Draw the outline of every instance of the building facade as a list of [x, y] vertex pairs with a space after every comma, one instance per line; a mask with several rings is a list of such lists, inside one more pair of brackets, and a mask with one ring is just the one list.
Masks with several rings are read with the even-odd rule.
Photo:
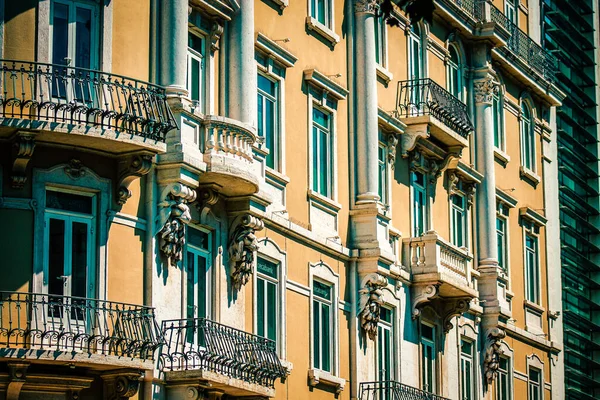
[[[568, 94], [557, 113], [559, 183], [560, 187], [561, 256], [563, 289], [565, 384], [566, 399], [593, 399], [600, 396], [600, 373], [598, 363], [598, 344], [600, 328], [598, 317], [597, 236], [599, 203], [598, 194], [598, 111], [597, 101], [599, 97], [598, 84], [600, 77], [598, 68], [599, 54], [596, 44], [598, 40], [598, 3], [581, 1], [565, 3], [546, 0], [543, 4], [543, 29], [545, 46], [559, 58], [560, 67], [557, 76], [557, 84], [562, 91]], [[577, 41], [568, 31], [580, 35]]]
[[531, 0], [438, 0], [432, 22], [411, 23], [399, 9], [392, 12], [393, 24], [383, 22], [374, 0], [128, 0], [25, 0], [18, 2], [0, 0], [0, 240], [0, 395], [10, 399], [66, 398], [221, 399], [254, 398], [297, 399], [561, 399], [565, 397], [562, 305], [557, 146], [557, 110], [566, 95], [557, 86], [557, 59], [542, 47], [542, 7]]

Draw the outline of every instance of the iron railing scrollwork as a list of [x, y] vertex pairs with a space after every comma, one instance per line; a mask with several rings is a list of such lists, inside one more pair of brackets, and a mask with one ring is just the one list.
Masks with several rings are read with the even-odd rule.
[[400, 118], [405, 118], [426, 115], [432, 115], [441, 121], [456, 132], [462, 137], [467, 138], [474, 129], [473, 125], [468, 116], [467, 111], [467, 106], [452, 94], [430, 79], [419, 79], [402, 81], [398, 82], [397, 107], [397, 113]]
[[34, 293], [0, 292], [0, 347], [9, 348], [30, 349], [110, 355], [148, 360], [153, 360], [155, 351], [159, 346], [162, 340], [153, 308], [144, 306], [94, 299]]
[[164, 142], [168, 131], [177, 127], [176, 122], [167, 102], [165, 89], [156, 85], [122, 76], [99, 71], [52, 64], [7, 60], [0, 60], [0, 118], [13, 118], [37, 120], [59, 123], [90, 125], [157, 141]]
[[376, 382], [366, 382], [360, 383], [359, 392], [359, 399], [362, 400], [450, 400], [441, 396], [422, 390], [394, 381], [380, 381]]
[[276, 353], [276, 346], [274, 341], [233, 328], [204, 318], [193, 319], [171, 320], [163, 322], [162, 328], [165, 344], [161, 352], [159, 366], [163, 371], [206, 370], [214, 372], [247, 382], [264, 386], [273, 387], [275, 380], [286, 377], [286, 371], [282, 365]]

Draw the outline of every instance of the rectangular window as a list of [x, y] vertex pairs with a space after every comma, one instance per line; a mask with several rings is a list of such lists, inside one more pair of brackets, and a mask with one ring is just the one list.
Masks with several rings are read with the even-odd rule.
[[492, 111], [493, 115], [494, 137], [494, 143], [495, 147], [505, 152], [504, 132], [503, 127], [503, 109], [501, 105], [499, 94], [495, 93], [493, 96]]
[[540, 369], [529, 367], [528, 376], [528, 400], [542, 400], [542, 372]]
[[314, 368], [332, 373], [333, 347], [332, 339], [333, 329], [333, 306], [332, 302], [333, 296], [333, 290], [331, 286], [315, 280], [313, 283], [313, 363]]
[[[393, 310], [385, 307], [380, 308], [380, 320], [378, 324], [377, 349], [378, 380], [381, 382], [394, 380], [395, 375], [394, 370], [393, 319]], [[388, 393], [386, 398], [391, 398]]]
[[509, 21], [510, 21], [516, 25], [517, 23], [517, 0], [505, 0], [505, 14]]
[[375, 38], [376, 60], [377, 64], [384, 68], [387, 66], [386, 59], [386, 31], [386, 24], [385, 20], [381, 17], [374, 17]]
[[388, 152], [387, 147], [384, 143], [379, 143], [378, 154], [378, 164], [379, 168], [378, 175], [378, 185], [380, 201], [383, 205], [388, 205], [389, 203], [388, 162]]
[[451, 196], [451, 241], [455, 246], [460, 247], [466, 246], [467, 217], [465, 196], [455, 194]]
[[331, 10], [331, 0], [310, 0], [311, 7], [311, 11], [310, 16], [316, 20], [320, 23], [329, 28], [331, 28], [331, 20], [330, 16]]
[[413, 196], [413, 204], [412, 211], [413, 215], [412, 228], [412, 237], [418, 237], [425, 233], [425, 229], [427, 216], [427, 202], [426, 179], [424, 174], [417, 171], [411, 172], [411, 177]]
[[204, 112], [204, 98], [205, 68], [204, 64], [205, 50], [205, 39], [202, 37], [194, 33], [188, 32], [188, 39], [187, 66], [187, 87], [190, 99], [195, 102], [197, 107]]
[[474, 343], [466, 340], [461, 340], [461, 356], [460, 360], [461, 364], [461, 382], [462, 400], [475, 400], [474, 373], [474, 350]]
[[270, 151], [266, 158], [266, 164], [268, 167], [280, 171], [279, 145], [280, 146], [278, 127], [278, 116], [279, 108], [278, 99], [279, 93], [278, 82], [272, 80], [258, 73], [258, 136], [264, 140], [265, 147]]
[[313, 107], [312, 116], [312, 142], [313, 142], [312, 189], [316, 192], [331, 199], [332, 195], [332, 178], [331, 155], [332, 141], [331, 134], [332, 118], [330, 114]]
[[508, 274], [508, 232], [507, 228], [508, 220], [508, 209], [503, 203], [498, 203], [497, 208], [496, 226], [498, 258], [499, 265], [506, 274]]
[[436, 377], [437, 373], [436, 366], [436, 355], [435, 332], [435, 328], [429, 325], [421, 323], [421, 361], [422, 389], [427, 392], [434, 393], [436, 392]]
[[81, 68], [93, 69], [97, 68], [96, 62], [98, 55], [97, 39], [98, 35], [97, 8], [93, 5], [81, 2], [65, 0], [56, 0], [52, 2], [50, 25], [51, 29], [52, 64], [65, 65]]
[[525, 258], [526, 280], [526, 299], [534, 303], [539, 304], [540, 300], [539, 285], [539, 277], [538, 254], [537, 255], [538, 244], [537, 237], [530, 234], [526, 234], [525, 243]]
[[257, 335], [276, 341], [278, 328], [277, 317], [277, 310], [279, 302], [278, 289], [279, 282], [278, 279], [278, 273], [279, 269], [278, 264], [269, 261], [259, 257], [257, 261], [257, 294], [256, 308]]
[[510, 371], [510, 361], [508, 358], [501, 356], [499, 359], [498, 376], [496, 380], [496, 396], [497, 400], [510, 400], [511, 387], [511, 383], [512, 379]]
[[206, 232], [188, 226], [186, 236], [186, 261], [185, 265], [186, 277], [186, 285], [187, 305], [186, 318], [203, 318], [209, 316], [208, 309], [210, 294], [209, 276], [210, 258], [210, 235]]

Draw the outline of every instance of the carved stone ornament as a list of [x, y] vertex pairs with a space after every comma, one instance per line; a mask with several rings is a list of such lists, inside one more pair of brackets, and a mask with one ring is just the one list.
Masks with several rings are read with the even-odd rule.
[[398, 144], [398, 139], [396, 135], [391, 133], [387, 135], [388, 160], [390, 164], [392, 169], [394, 169], [395, 165], [396, 155], [396, 148]]
[[452, 319], [457, 316], [459, 316], [468, 311], [470, 307], [470, 303], [471, 299], [466, 298], [464, 299], [445, 299], [441, 304], [441, 311], [443, 318], [443, 328], [445, 333], [447, 333], [453, 328]]
[[232, 287], [237, 291], [241, 289], [248, 281], [252, 274], [254, 262], [254, 253], [257, 249], [258, 243], [255, 232], [263, 229], [264, 225], [261, 219], [250, 214], [243, 214], [236, 217], [231, 226], [228, 250], [231, 273]]
[[222, 24], [217, 22], [213, 22], [210, 33], [211, 48], [211, 52], [213, 52], [213, 53], [219, 49], [219, 41], [224, 31], [224, 25]]
[[218, 191], [210, 187], [203, 187], [198, 190], [198, 198], [197, 207], [200, 212], [205, 208], [209, 208], [213, 206], [217, 203], [219, 199], [219, 195]]
[[128, 399], [133, 396], [138, 392], [141, 375], [139, 372], [128, 372], [123, 371], [119, 372], [110, 372], [101, 376], [104, 382], [105, 390], [108, 399], [115, 400], [121, 400]]
[[196, 191], [186, 186], [179, 183], [175, 183], [168, 186], [164, 189], [161, 198], [166, 199], [159, 204], [159, 223], [160, 229], [158, 232], [160, 249], [164, 256], [169, 260], [171, 265], [174, 266], [182, 259], [183, 253], [183, 247], [185, 243], [185, 226], [190, 222], [191, 218], [190, 210], [188, 204], [192, 202], [196, 199]]
[[493, 96], [497, 93], [498, 89], [498, 84], [490, 77], [481, 80], [477, 80], [473, 82], [474, 86], [475, 98], [475, 103], [487, 103], [491, 104], [493, 101]]
[[476, 192], [476, 186], [475, 182], [469, 181], [464, 179], [458, 174], [453, 170], [449, 170], [447, 175], [448, 179], [448, 189], [449, 195], [458, 194], [465, 194], [467, 201], [469, 207], [473, 205], [475, 192]]
[[152, 166], [153, 156], [149, 155], [137, 155], [125, 161], [125, 167], [121, 168], [121, 172], [119, 174], [119, 178], [118, 189], [116, 193], [116, 200], [119, 205], [123, 205], [130, 198], [132, 194], [129, 188], [130, 184], [135, 180], [147, 174], [150, 170]]
[[489, 385], [497, 378], [499, 365], [500, 356], [504, 353], [501, 347], [501, 342], [505, 335], [505, 331], [499, 328], [495, 327], [490, 329], [486, 333], [484, 363], [484, 372], [486, 381]]
[[387, 279], [379, 274], [370, 274], [365, 279], [364, 287], [359, 292], [362, 306], [360, 316], [361, 322], [361, 326], [363, 330], [372, 341], [376, 340], [378, 329], [378, 324], [380, 320], [380, 313], [383, 302], [381, 298], [383, 293], [381, 289], [387, 286]]
[[421, 315], [422, 309], [425, 305], [437, 296], [439, 292], [439, 285], [428, 285], [424, 286], [414, 286], [413, 289], [412, 316], [413, 320], [417, 318]]
[[83, 164], [80, 160], [76, 159], [71, 159], [68, 165], [64, 167], [64, 170], [67, 175], [71, 178], [75, 180], [79, 179], [85, 176], [86, 172], [84, 168]]
[[355, 12], [358, 13], [371, 13], [375, 14], [379, 8], [379, 5], [377, 0], [354, 0], [354, 4]]
[[33, 134], [21, 133], [17, 135], [17, 136], [13, 144], [13, 159], [14, 159], [12, 167], [11, 182], [12, 187], [16, 189], [22, 189], [26, 183], [27, 177], [26, 172], [27, 166], [33, 154], [35, 146], [35, 137]]

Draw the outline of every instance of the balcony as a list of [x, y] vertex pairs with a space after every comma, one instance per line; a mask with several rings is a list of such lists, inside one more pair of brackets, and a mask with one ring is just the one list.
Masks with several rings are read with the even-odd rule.
[[73, 146], [115, 154], [125, 154], [141, 150], [153, 153], [166, 151], [166, 133], [177, 127], [175, 120], [167, 103], [165, 90], [159, 86], [118, 75], [92, 70], [49, 64], [7, 60], [0, 60], [0, 138], [11, 137], [18, 129], [35, 133], [35, 142]]
[[255, 129], [242, 123], [242, 122], [224, 117], [207, 115], [203, 117], [202, 127], [203, 131], [203, 144], [202, 149], [204, 160], [207, 166], [206, 173], [201, 175], [200, 180], [201, 185], [215, 185], [219, 188], [219, 192], [226, 196], [239, 196], [253, 194], [258, 191], [259, 180], [253, 165], [253, 154], [252, 147], [257, 139]]
[[461, 149], [468, 146], [468, 137], [473, 132], [474, 128], [467, 114], [467, 105], [429, 78], [415, 80], [399, 81], [398, 86], [396, 108], [396, 116], [407, 125], [405, 133], [401, 136], [403, 157], [407, 155], [415, 146], [419, 138], [428, 139], [433, 138], [435, 142], [444, 146], [448, 151], [456, 148]]
[[31, 362], [51, 362], [72, 363], [98, 369], [117, 368], [153, 369], [154, 353], [161, 341], [160, 331], [156, 322], [153, 308], [143, 306], [93, 299], [33, 293], [0, 292], [0, 359], [26, 359]]
[[428, 305], [436, 309], [438, 314], [443, 316], [445, 330], [449, 331], [452, 327], [450, 323], [451, 318], [469, 310], [471, 300], [479, 296], [472, 279], [477, 273], [471, 269], [472, 254], [466, 248], [458, 248], [443, 239], [435, 232], [431, 231], [417, 238], [408, 238], [403, 240], [403, 265], [410, 266], [413, 295], [413, 316], [419, 315], [423, 307]]
[[163, 333], [165, 340], [165, 346], [161, 351], [159, 367], [165, 374], [166, 381], [172, 383], [193, 380], [207, 381], [212, 389], [219, 390], [230, 396], [260, 396], [271, 397], [275, 396], [274, 381], [286, 377], [286, 371], [277, 356], [275, 342], [255, 335], [202, 318], [163, 321]]
[[383, 399], [398, 400], [449, 400], [447, 398], [406, 385], [395, 381], [381, 381], [377, 382], [366, 382], [360, 383], [359, 390], [359, 400], [379, 400]]

